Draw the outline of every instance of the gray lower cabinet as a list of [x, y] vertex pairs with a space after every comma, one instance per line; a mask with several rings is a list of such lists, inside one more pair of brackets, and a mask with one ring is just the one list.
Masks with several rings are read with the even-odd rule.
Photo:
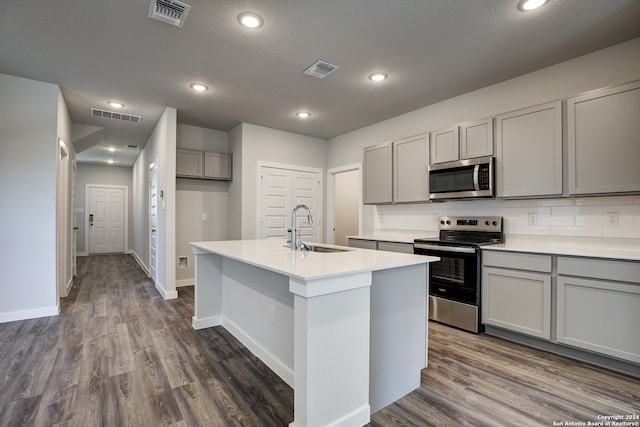
[[348, 243], [349, 247], [386, 251], [413, 254], [413, 244], [411, 243], [383, 241], [363, 239], [353, 238], [349, 238]]
[[375, 240], [360, 239], [354, 238], [350, 238], [349, 237], [348, 242], [349, 247], [351, 247], [365, 249], [377, 250], [378, 246], [378, 242]]
[[500, 115], [496, 119], [496, 195], [503, 198], [553, 196], [563, 195], [563, 180], [562, 105], [561, 100]]
[[485, 251], [483, 255], [482, 282], [482, 323], [547, 340], [551, 340], [551, 283], [552, 261], [551, 256], [534, 254]]
[[557, 306], [557, 315], [556, 338], [558, 342], [575, 347], [638, 363], [640, 363], [640, 333], [638, 329], [640, 322], [640, 263], [569, 257], [558, 257]]
[[589, 92], [571, 99], [567, 102], [568, 122], [569, 193], [573, 195], [635, 192], [640, 192], [640, 168], [637, 163], [640, 158], [640, 145], [637, 140], [640, 132], [640, 81], [622, 86]]

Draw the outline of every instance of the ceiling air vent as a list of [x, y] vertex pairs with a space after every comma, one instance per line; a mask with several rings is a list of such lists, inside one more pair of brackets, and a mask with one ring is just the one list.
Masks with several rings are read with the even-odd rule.
[[137, 150], [139, 149], [139, 146], [135, 145], [131, 145], [130, 144], [126, 145], [126, 148]]
[[91, 115], [94, 117], [100, 117], [107, 118], [129, 122], [138, 124], [141, 120], [141, 116], [126, 114], [99, 109], [91, 108]]
[[179, 27], [182, 27], [189, 13], [191, 6], [176, 0], [151, 0], [147, 16], [154, 19]]
[[319, 60], [313, 64], [304, 71], [303, 70], [303, 74], [322, 79], [330, 74], [334, 71], [339, 67], [322, 60]]

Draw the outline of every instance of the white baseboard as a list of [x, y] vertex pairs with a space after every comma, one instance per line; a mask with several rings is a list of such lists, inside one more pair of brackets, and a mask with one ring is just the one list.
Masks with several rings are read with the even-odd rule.
[[59, 306], [54, 306], [52, 307], [47, 307], [35, 309], [26, 310], [3, 313], [0, 313], [0, 323], [31, 319], [43, 317], [54, 316], [59, 315]]
[[190, 286], [194, 286], [195, 284], [195, 280], [193, 277], [192, 279], [188, 279], [176, 280], [176, 288], [181, 287]]
[[176, 290], [171, 291], [167, 291], [158, 280], [155, 284], [155, 286], [158, 291], [165, 300], [178, 298], [178, 294]]
[[294, 388], [294, 372], [293, 368], [286, 365], [283, 361], [276, 357], [263, 346], [256, 341], [241, 328], [227, 317], [222, 317], [222, 326], [226, 329], [247, 348], [277, 374], [282, 379], [290, 386]]
[[150, 277], [150, 273], [148, 268], [142, 261], [135, 251], [131, 250], [129, 250], [128, 253], [131, 254], [143, 270], [147, 276], [148, 277]]
[[206, 328], [216, 326], [222, 325], [222, 315], [214, 316], [198, 319], [194, 316], [192, 318], [192, 325], [193, 329], [197, 330]]

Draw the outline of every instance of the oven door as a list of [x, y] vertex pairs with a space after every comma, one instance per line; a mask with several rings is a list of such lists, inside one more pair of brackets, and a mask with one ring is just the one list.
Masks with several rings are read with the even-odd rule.
[[435, 296], [468, 304], [479, 305], [478, 268], [478, 259], [476, 247], [456, 247], [433, 244], [415, 243], [414, 248], [414, 254], [437, 256], [441, 261], [429, 264], [429, 294]]

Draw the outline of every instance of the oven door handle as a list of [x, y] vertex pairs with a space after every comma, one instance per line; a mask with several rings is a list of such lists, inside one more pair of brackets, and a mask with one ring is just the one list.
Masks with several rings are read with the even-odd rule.
[[463, 253], [474, 254], [476, 251], [476, 249], [471, 247], [457, 247], [438, 245], [423, 244], [419, 243], [415, 243], [414, 246], [415, 249], [422, 249], [438, 251], [442, 252]]

